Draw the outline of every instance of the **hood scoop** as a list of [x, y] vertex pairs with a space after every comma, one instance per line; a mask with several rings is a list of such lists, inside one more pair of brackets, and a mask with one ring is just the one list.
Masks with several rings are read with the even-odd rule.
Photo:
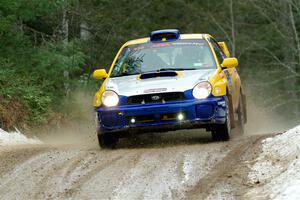
[[154, 72], [144, 73], [139, 76], [140, 79], [146, 79], [160, 77], [174, 77], [178, 75], [179, 74], [175, 71], [161, 71], [159, 72]]

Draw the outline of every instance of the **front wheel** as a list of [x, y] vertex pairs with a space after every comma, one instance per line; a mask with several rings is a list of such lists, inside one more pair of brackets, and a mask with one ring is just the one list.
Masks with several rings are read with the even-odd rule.
[[216, 126], [212, 132], [212, 139], [215, 141], [228, 141], [230, 139], [231, 129], [230, 116], [229, 112], [228, 99], [229, 98], [225, 97], [226, 107], [226, 120], [224, 124], [218, 125]]
[[98, 134], [98, 138], [99, 146], [104, 149], [110, 149], [115, 148], [117, 144], [119, 139], [116, 135], [104, 134]]

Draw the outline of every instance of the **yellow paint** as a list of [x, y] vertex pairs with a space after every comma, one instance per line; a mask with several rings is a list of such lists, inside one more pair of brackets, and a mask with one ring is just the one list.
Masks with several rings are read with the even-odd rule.
[[[217, 68], [216, 72], [212, 75], [208, 81], [209, 81], [212, 87], [212, 95], [215, 96], [222, 96], [226, 95], [226, 88], [227, 82], [226, 77], [223, 72], [212, 45], [208, 40], [209, 37], [213, 37], [209, 35], [205, 38], [208, 43], [214, 58], [215, 62], [217, 66]], [[216, 88], [218, 88], [218, 91], [216, 91]], [[221, 75], [222, 73], [222, 77]]]
[[105, 69], [98, 69], [93, 72], [93, 77], [94, 79], [99, 80], [107, 78], [108, 75]]
[[98, 107], [101, 106], [102, 102], [102, 94], [105, 90], [104, 87], [107, 80], [106, 78], [101, 85], [99, 89], [94, 96], [93, 101], [93, 105], [94, 107]]
[[218, 42], [218, 43], [221, 48], [223, 52], [226, 56], [227, 57], [229, 58], [230, 57], [230, 53], [225, 42]]
[[238, 66], [238, 62], [237, 58], [225, 58], [222, 63], [221, 66], [225, 68], [233, 68]]
[[102, 102], [101, 97], [101, 93], [98, 91], [97, 91], [93, 99], [93, 105], [94, 107], [98, 107], [101, 106]]
[[183, 72], [181, 71], [176, 71], [177, 75], [176, 77], [179, 77], [183, 75]]
[[[215, 96], [223, 96], [227, 95], [227, 86], [228, 84], [227, 79], [224, 72], [223, 71], [219, 66], [218, 68], [214, 74], [210, 77], [209, 81], [212, 87], [212, 95]], [[237, 72], [235, 72], [236, 68], [228, 68], [227, 70], [231, 77], [232, 81], [232, 87], [234, 88], [231, 88], [232, 94], [231, 92], [233, 107], [236, 110], [238, 106], [239, 100], [239, 96], [241, 85], [240, 77], [239, 76]]]
[[142, 75], [140, 74], [139, 73], [136, 77], [137, 80], [141, 80], [140, 76]]
[[[204, 38], [212, 37], [208, 34], [180, 34], [180, 39], [206, 39]], [[131, 40], [125, 43], [122, 48], [128, 46], [132, 45], [146, 43], [150, 41], [149, 37], [147, 38], [142, 38]]]
[[[223, 73], [221, 69], [222, 68], [218, 68], [214, 74], [212, 75], [208, 81], [209, 81], [212, 87], [212, 92], [213, 96], [222, 96], [226, 95], [226, 83], [227, 83], [226, 79], [221, 77], [220, 74]], [[218, 88], [218, 92], [216, 92], [216, 87]], [[223, 77], [225, 77], [224, 75]]]
[[[208, 40], [210, 38], [212, 38], [212, 36], [208, 34], [181, 34], [180, 37], [182, 39], [205, 39], [208, 43], [216, 63], [217, 67], [217, 69], [215, 73], [210, 77], [209, 81], [212, 86], [212, 95], [217, 96], [222, 96], [226, 95], [227, 79], [221, 67], [221, 63], [219, 63], [216, 55], [214, 51], [212, 46]], [[108, 72], [107, 77], [110, 77], [110, 75], [118, 57], [123, 49], [124, 48], [131, 45], [140, 44], [149, 42], [149, 38], [139, 38], [141, 39], [132, 40], [127, 42], [120, 48], [113, 61], [110, 67]], [[102, 84], [99, 89], [96, 93], [93, 102], [94, 107], [98, 107], [102, 104], [101, 99], [102, 94], [104, 91], [104, 86], [107, 79], [102, 83]], [[238, 91], [241, 85], [240, 82], [240, 79], [237, 73], [233, 73], [235, 69], [236, 68], [228, 68], [228, 72], [229, 71], [231, 75], [236, 74], [235, 76], [232, 76], [233, 82], [237, 87]], [[222, 49], [226, 56], [228, 56], [229, 52], [225, 43], [219, 43]], [[232, 66], [237, 65], [236, 61], [233, 59], [231, 59], [226, 61], [225, 65], [229, 65]], [[178, 75], [176, 76], [180, 76], [184, 73], [180, 71], [176, 71]], [[233, 98], [234, 104], [237, 104], [237, 98]], [[141, 80], [139, 75], [137, 75], [136, 79]], [[239, 94], [239, 91], [234, 92]]]
[[138, 44], [146, 43], [151, 40], [148, 38], [141, 38], [137, 39], [131, 40], [125, 43], [124, 46], [128, 46]]
[[220, 63], [219, 62], [216, 54], [211, 43], [210, 43], [208, 39], [210, 38], [208, 37], [204, 39], [207, 41], [207, 42], [210, 48], [214, 58], [216, 64], [219, 69], [220, 67]]

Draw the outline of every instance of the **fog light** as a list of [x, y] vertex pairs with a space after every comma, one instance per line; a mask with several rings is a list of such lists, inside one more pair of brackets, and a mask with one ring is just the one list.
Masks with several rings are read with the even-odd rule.
[[133, 125], [136, 121], [133, 117], [130, 121]]
[[184, 115], [181, 113], [179, 113], [177, 117], [179, 121], [180, 119], [180, 121], [184, 119]]

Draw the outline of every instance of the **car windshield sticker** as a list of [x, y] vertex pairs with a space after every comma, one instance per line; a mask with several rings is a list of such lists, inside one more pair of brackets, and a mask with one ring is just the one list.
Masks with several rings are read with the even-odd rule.
[[[200, 40], [200, 41], [195, 42], [195, 41], [188, 42], [186, 41], [180, 41], [165, 43], [158, 43], [154, 44], [150, 43], [147, 43], [143, 45], [138, 45], [135, 47], [131, 49], [133, 51], [137, 51], [145, 49], [159, 48], [163, 47], [178, 46], [204, 46], [205, 44], [205, 42]], [[129, 50], [130, 52], [130, 48]]]

